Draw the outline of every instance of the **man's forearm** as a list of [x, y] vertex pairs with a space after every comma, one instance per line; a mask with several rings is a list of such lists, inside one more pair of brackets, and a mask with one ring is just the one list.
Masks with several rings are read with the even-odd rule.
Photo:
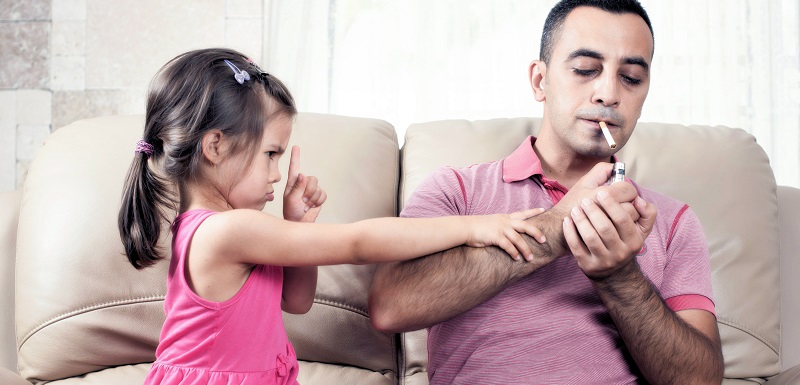
[[370, 315], [374, 326], [380, 330], [394, 332], [422, 329], [458, 315], [491, 298], [509, 285], [565, 253], [566, 249], [560, 229], [561, 215], [547, 212], [531, 219], [547, 237], [547, 242], [542, 244], [523, 234], [533, 253], [534, 258], [531, 262], [513, 260], [498, 247], [476, 248], [461, 246], [438, 253], [408, 261], [380, 265], [375, 274], [369, 296]]
[[634, 262], [629, 272], [608, 282], [594, 282], [595, 287], [603, 302], [608, 309], [622, 338], [640, 370], [650, 384], [718, 384], [722, 381], [723, 362], [718, 335], [709, 336], [690, 325], [668, 308], [648, 279], [642, 273]]

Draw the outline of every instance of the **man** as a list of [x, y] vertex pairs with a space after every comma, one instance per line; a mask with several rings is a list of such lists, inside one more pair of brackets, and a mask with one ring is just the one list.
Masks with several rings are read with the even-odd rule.
[[[431, 175], [407, 202], [402, 216], [458, 215], [509, 212], [530, 207], [549, 207], [548, 211], [531, 219], [547, 236], [543, 244], [527, 239], [535, 254], [531, 262], [516, 262], [496, 249], [458, 248], [416, 260], [379, 266], [370, 291], [370, 311], [374, 327], [388, 332], [429, 328], [429, 377], [432, 384], [471, 383], [581, 383], [720, 384], [724, 366], [711, 293], [708, 252], [701, 225], [687, 205], [628, 182], [605, 186], [616, 153], [631, 136], [649, 88], [654, 35], [647, 15], [636, 0], [563, 0], [551, 10], [544, 27], [540, 56], [528, 69], [535, 99], [545, 104], [539, 138], [529, 137], [514, 153], [501, 161], [457, 169], [441, 169]], [[612, 149], [604, 139], [598, 124], [606, 122], [618, 147]]]

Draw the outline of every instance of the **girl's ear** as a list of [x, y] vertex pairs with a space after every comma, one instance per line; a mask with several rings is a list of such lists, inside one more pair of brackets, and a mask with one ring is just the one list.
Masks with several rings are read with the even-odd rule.
[[203, 135], [202, 140], [202, 149], [204, 157], [211, 163], [215, 165], [221, 162], [223, 154], [222, 151], [222, 147], [223, 135], [221, 131], [217, 129], [212, 129]]
[[536, 101], [541, 102], [546, 99], [545, 82], [546, 84], [546, 64], [540, 60], [535, 60], [530, 64], [529, 71], [529, 78], [532, 90]]

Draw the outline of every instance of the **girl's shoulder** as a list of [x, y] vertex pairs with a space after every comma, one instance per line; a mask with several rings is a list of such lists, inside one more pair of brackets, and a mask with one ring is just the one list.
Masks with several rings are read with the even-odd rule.
[[196, 230], [193, 244], [214, 252], [234, 252], [247, 244], [262, 243], [265, 239], [280, 233], [281, 226], [285, 221], [269, 214], [254, 209], [234, 209], [220, 212], [207, 211], [194, 213], [194, 218], [200, 221]]

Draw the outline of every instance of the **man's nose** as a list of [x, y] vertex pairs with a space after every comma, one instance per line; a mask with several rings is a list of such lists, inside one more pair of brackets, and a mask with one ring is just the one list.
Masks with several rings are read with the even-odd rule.
[[619, 85], [620, 87], [618, 76], [612, 73], [604, 73], [596, 79], [594, 92], [593, 103], [601, 104], [606, 107], [611, 107], [619, 105]]

